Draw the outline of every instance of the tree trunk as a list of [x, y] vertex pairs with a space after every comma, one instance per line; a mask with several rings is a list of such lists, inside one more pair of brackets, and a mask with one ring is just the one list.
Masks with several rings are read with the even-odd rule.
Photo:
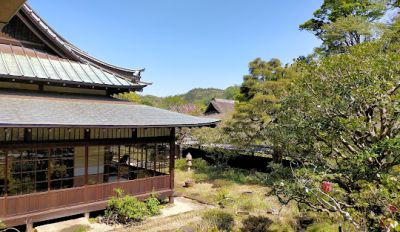
[[275, 163], [279, 163], [279, 165], [282, 161], [283, 157], [283, 152], [281, 148], [279, 147], [275, 147], [274, 146], [272, 156], [274, 164]]

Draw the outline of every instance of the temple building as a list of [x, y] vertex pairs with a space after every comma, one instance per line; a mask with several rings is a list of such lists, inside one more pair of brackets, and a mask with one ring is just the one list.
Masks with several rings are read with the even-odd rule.
[[233, 100], [223, 99], [213, 98], [209, 103], [206, 108], [206, 109], [203, 114], [207, 117], [212, 118], [222, 119], [232, 114], [234, 110], [235, 101]]
[[0, 0], [0, 175], [0, 220], [9, 227], [26, 224], [27, 231], [31, 231], [33, 223], [46, 220], [104, 209], [107, 201], [116, 188], [123, 189], [125, 193], [144, 198], [154, 193], [161, 197], [172, 197], [174, 185], [175, 129], [180, 127], [215, 126], [218, 120], [190, 116], [142, 105], [135, 104], [113, 98], [115, 94], [141, 90], [149, 84], [141, 80], [142, 69], [133, 70], [114, 66], [91, 56], [70, 43], [55, 31], [23, 0]]

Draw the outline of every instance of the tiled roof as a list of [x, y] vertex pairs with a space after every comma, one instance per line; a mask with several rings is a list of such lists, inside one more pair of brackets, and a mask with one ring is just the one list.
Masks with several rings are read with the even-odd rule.
[[234, 108], [235, 101], [233, 100], [223, 99], [213, 98], [210, 102], [208, 108], [207, 106], [207, 111], [211, 105], [214, 109], [216, 109], [220, 114], [224, 114], [233, 112]]
[[14, 126], [51, 127], [69, 127], [73, 126], [86, 127], [167, 127], [204, 126], [217, 124], [218, 120], [191, 116], [143, 105], [137, 105], [129, 102], [107, 98], [91, 97], [83, 97], [68, 95], [54, 95], [35, 93], [29, 93], [11, 92], [2, 90], [0, 93], [0, 127]]
[[0, 44], [0, 74], [4, 77], [11, 77], [16, 79], [20, 78], [34, 80], [49, 81], [53, 81], [65, 83], [72, 83], [84, 85], [119, 87], [135, 87], [146, 86], [143, 84], [134, 82], [120, 75], [110, 72], [88, 63], [81, 63], [68, 60], [22, 47], [10, 45]]

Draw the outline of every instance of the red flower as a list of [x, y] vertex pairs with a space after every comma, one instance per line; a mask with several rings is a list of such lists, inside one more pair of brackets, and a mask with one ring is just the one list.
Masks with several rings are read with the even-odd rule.
[[332, 192], [332, 183], [330, 182], [324, 181], [322, 184], [322, 190], [326, 193], [330, 192], [331, 190]]
[[388, 208], [391, 213], [395, 213], [398, 212], [398, 208], [395, 206], [390, 204], [388, 207]]

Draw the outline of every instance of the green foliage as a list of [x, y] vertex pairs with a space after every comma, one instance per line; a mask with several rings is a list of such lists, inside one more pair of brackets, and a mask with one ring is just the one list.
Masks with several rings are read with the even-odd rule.
[[338, 225], [334, 225], [330, 223], [326, 223], [326, 222], [324, 223], [317, 223], [312, 225], [308, 227], [306, 231], [309, 232], [318, 232], [322, 231], [327, 232], [337, 232], [338, 230]]
[[268, 232], [295, 232], [295, 231], [292, 227], [292, 226], [288, 224], [283, 224], [276, 223], [272, 224], [269, 228]]
[[238, 206], [239, 209], [245, 211], [249, 212], [253, 210], [256, 206], [255, 204], [257, 203], [253, 197], [253, 196], [245, 194], [241, 195], [237, 202]]
[[208, 180], [208, 175], [204, 173], [194, 173], [193, 176], [194, 181], [197, 183], [199, 183], [204, 182]]
[[228, 99], [235, 100], [239, 97], [240, 93], [240, 87], [235, 85], [236, 86], [227, 87], [229, 88], [225, 89], [223, 97], [224, 99]]
[[[276, 183], [275, 190], [276, 195], [296, 200], [309, 210], [325, 210], [341, 214], [346, 221], [367, 230], [378, 230], [381, 219], [400, 220], [398, 213], [389, 213], [388, 205], [400, 206], [398, 182], [400, 178], [397, 168], [400, 164], [400, 126], [399, 122], [400, 102], [400, 75], [400, 44], [387, 42], [391, 40], [381, 39], [380, 41], [365, 43], [353, 47], [345, 54], [320, 59], [302, 66], [302, 77], [297, 80], [289, 95], [285, 100], [277, 119], [280, 123], [270, 130], [279, 132], [285, 154], [298, 164], [303, 164], [298, 168], [294, 169], [292, 175]], [[320, 185], [325, 181], [332, 183], [332, 192], [323, 192]]]
[[146, 206], [149, 211], [150, 215], [159, 215], [160, 213], [160, 201], [154, 196], [148, 197], [145, 201]]
[[390, 0], [345, 0], [341, 1], [333, 0], [324, 0], [322, 6], [314, 12], [313, 18], [300, 25], [300, 29], [309, 31], [323, 41], [323, 45], [321, 51], [325, 53], [338, 53], [345, 52], [347, 48], [375, 38], [379, 28], [379, 19], [384, 16], [386, 11], [390, 8]]
[[[282, 66], [281, 62], [277, 59], [272, 59], [268, 62], [258, 58], [249, 63], [249, 75], [244, 76], [244, 81], [240, 89], [239, 101], [236, 105], [232, 118], [228, 120], [223, 128], [224, 132], [228, 135], [232, 143], [242, 147], [247, 147], [254, 144], [272, 144], [277, 145], [273, 136], [268, 136], [266, 128], [275, 123], [275, 117], [281, 106], [282, 99], [287, 95], [291, 82], [296, 76], [295, 65], [289, 66]], [[274, 145], [274, 156], [279, 163], [280, 159], [280, 148]]]
[[[205, 127], [201, 127], [203, 128], [195, 128], [190, 131], [190, 135], [197, 140], [198, 144], [201, 145], [208, 145], [212, 146], [214, 144], [224, 144], [228, 143], [229, 139], [228, 137], [221, 127], [213, 128]], [[223, 125], [224, 123], [225, 122], [220, 123]]]
[[[206, 161], [200, 158], [198, 159], [193, 159], [191, 169], [195, 171], [196, 172], [193, 176], [194, 180], [197, 182], [203, 182], [207, 180], [208, 179], [208, 175], [203, 172], [206, 172], [208, 170], [209, 166]], [[177, 159], [175, 162], [175, 168], [182, 171], [186, 171], [188, 169], [186, 159], [182, 158], [183, 159]]]
[[181, 98], [187, 102], [196, 103], [204, 105], [208, 104], [209, 101], [213, 98], [223, 98], [224, 94], [224, 90], [212, 88], [208, 88], [204, 89], [200, 88], [196, 88], [191, 90], [185, 94], [179, 95]]
[[241, 229], [242, 232], [265, 232], [269, 231], [269, 228], [273, 222], [272, 220], [267, 217], [263, 216], [250, 216], [245, 219], [242, 222], [243, 225]]
[[[197, 88], [193, 89], [184, 94], [182, 94], [164, 97], [160, 97], [149, 95], [140, 96], [140, 101], [136, 101], [136, 99], [133, 101], [143, 104], [161, 108], [178, 112], [187, 114], [196, 115], [201, 115], [212, 98], [234, 99], [238, 95], [239, 91], [239, 87], [235, 86], [231, 86], [224, 90], [212, 88], [205, 88], [207, 89]], [[132, 94], [127, 95], [122, 98], [129, 100]]]
[[233, 203], [234, 202], [232, 198], [230, 197], [229, 193], [225, 188], [224, 190], [223, 188], [218, 190], [216, 195], [215, 198], [215, 199], [217, 203], [220, 207], [220, 208], [224, 208]]
[[164, 97], [160, 97], [149, 95], [139, 95], [134, 92], [124, 93], [119, 94], [113, 96], [116, 98], [126, 100], [132, 102], [151, 106], [165, 109], [181, 113], [193, 115], [201, 115], [212, 98], [235, 99], [239, 95], [240, 91], [239, 86], [232, 86], [224, 90], [212, 88], [203, 89], [201, 88], [195, 88], [184, 94], [182, 94]]
[[86, 232], [90, 230], [90, 226], [86, 225], [74, 225], [72, 226], [61, 230], [60, 232]]
[[[206, 163], [207, 162], [201, 159], [196, 162], [194, 161], [198, 159], [194, 159], [193, 163], [194, 165], [193, 169], [195, 173], [194, 174], [194, 178], [201, 182], [203, 181], [210, 180], [227, 181], [228, 185], [231, 185], [234, 181], [234, 183], [245, 184], [265, 184], [270, 182], [269, 174], [251, 171], [239, 169], [231, 168], [224, 166], [211, 166]], [[281, 176], [277, 177], [281, 179]]]
[[141, 97], [134, 92], [127, 92], [125, 93], [121, 93], [117, 95], [113, 96], [116, 98], [129, 101], [135, 103], [141, 103]]
[[234, 225], [234, 216], [230, 213], [221, 210], [213, 209], [203, 213], [205, 214], [201, 217], [205, 222], [206, 223], [212, 227], [215, 227], [222, 231], [231, 231]]
[[6, 227], [6, 226], [0, 219], [0, 230], [7, 228]]
[[148, 198], [145, 202], [142, 202], [133, 196], [125, 195], [121, 189], [115, 189], [117, 196], [111, 198], [108, 202], [107, 208], [105, 212], [105, 223], [110, 224], [116, 223], [125, 224], [129, 224], [142, 221], [148, 217], [153, 216], [159, 214], [159, 202], [156, 198], [152, 197]]
[[180, 159], [176, 159], [175, 162], [175, 169], [181, 170], [182, 171], [186, 171], [187, 169], [187, 164], [186, 159], [182, 158]]
[[192, 164], [193, 169], [194, 169], [200, 172], [205, 171], [208, 167], [209, 166], [207, 162], [203, 159], [199, 158], [195, 159], [193, 159]]

